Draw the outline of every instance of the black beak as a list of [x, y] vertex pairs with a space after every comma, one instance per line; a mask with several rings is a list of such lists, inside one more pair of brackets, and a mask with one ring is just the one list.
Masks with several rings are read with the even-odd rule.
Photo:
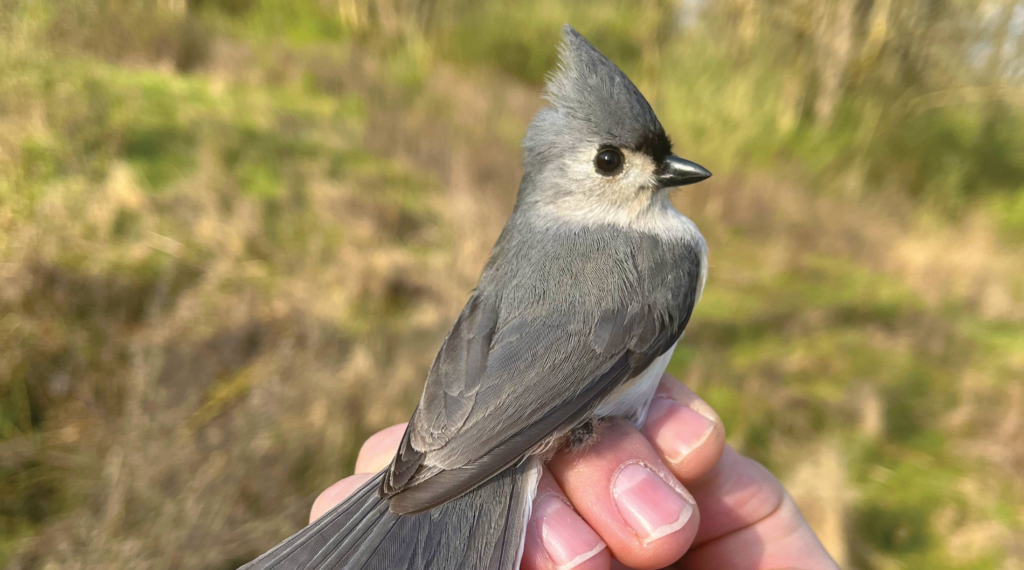
[[708, 170], [697, 164], [673, 155], [669, 155], [663, 162], [661, 167], [658, 172], [657, 177], [660, 188], [669, 188], [683, 186], [693, 184], [702, 181], [711, 177], [712, 175]]

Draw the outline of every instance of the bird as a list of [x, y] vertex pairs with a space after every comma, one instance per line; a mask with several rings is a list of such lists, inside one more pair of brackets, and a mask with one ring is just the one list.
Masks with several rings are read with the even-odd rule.
[[523, 140], [523, 175], [513, 211], [496, 242], [477, 285], [442, 344], [428, 372], [422, 395], [391, 464], [328, 513], [241, 569], [246, 570], [341, 570], [427, 569], [505, 570], [518, 568], [523, 554], [525, 531], [544, 461], [564, 447], [579, 449], [593, 441], [598, 424], [616, 416], [641, 426], [657, 385], [703, 291], [708, 273], [707, 244], [695, 224], [672, 206], [668, 191], [710, 178], [709, 170], [673, 154], [671, 142], [649, 103], [629, 78], [575, 29], [566, 24], [559, 47], [559, 65], [547, 79], [544, 94], [547, 103], [534, 115]]

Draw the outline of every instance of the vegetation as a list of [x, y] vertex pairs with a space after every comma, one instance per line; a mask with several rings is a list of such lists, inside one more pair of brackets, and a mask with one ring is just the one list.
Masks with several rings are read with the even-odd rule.
[[1024, 3], [1013, 0], [679, 0], [617, 1], [319, 0], [0, 0], [0, 563], [12, 568], [234, 568], [301, 526], [318, 491], [350, 472], [360, 441], [376, 429], [405, 420], [418, 398], [425, 370], [473, 284], [511, 207], [520, 174], [518, 145], [552, 64], [560, 25], [569, 21], [620, 63], [649, 96], [682, 154], [709, 167], [717, 177], [677, 195], [678, 208], [694, 218], [710, 242], [712, 270], [704, 298], [670, 369], [712, 403], [726, 421], [731, 443], [780, 474], [837, 559], [850, 568], [1005, 569], [1024, 565], [1024, 325], [1024, 112], [1021, 108]]

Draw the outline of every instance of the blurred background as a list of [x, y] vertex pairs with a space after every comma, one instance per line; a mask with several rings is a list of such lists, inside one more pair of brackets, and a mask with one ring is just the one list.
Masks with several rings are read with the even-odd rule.
[[555, 58], [561, 23], [570, 22], [624, 69], [648, 97], [683, 155], [708, 167], [716, 178], [675, 193], [677, 207], [697, 222], [710, 243], [711, 269], [707, 290], [670, 370], [709, 401], [725, 419], [731, 444], [763, 462], [784, 480], [836, 559], [849, 569], [1024, 569], [1024, 0], [736, 0], [558, 1], [380, 0], [0, 0], [0, 564], [13, 569], [233, 569], [302, 527], [317, 492], [351, 472], [358, 446], [374, 430], [408, 419], [435, 351], [468, 295], [514, 201], [521, 170], [519, 144]]

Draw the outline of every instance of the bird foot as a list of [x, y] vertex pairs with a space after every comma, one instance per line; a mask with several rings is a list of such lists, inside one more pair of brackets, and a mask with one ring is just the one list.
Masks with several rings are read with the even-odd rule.
[[608, 420], [603, 419], [592, 419], [572, 429], [569, 434], [566, 444], [566, 448], [573, 453], [584, 452], [598, 440], [598, 428], [603, 425], [608, 423]]

